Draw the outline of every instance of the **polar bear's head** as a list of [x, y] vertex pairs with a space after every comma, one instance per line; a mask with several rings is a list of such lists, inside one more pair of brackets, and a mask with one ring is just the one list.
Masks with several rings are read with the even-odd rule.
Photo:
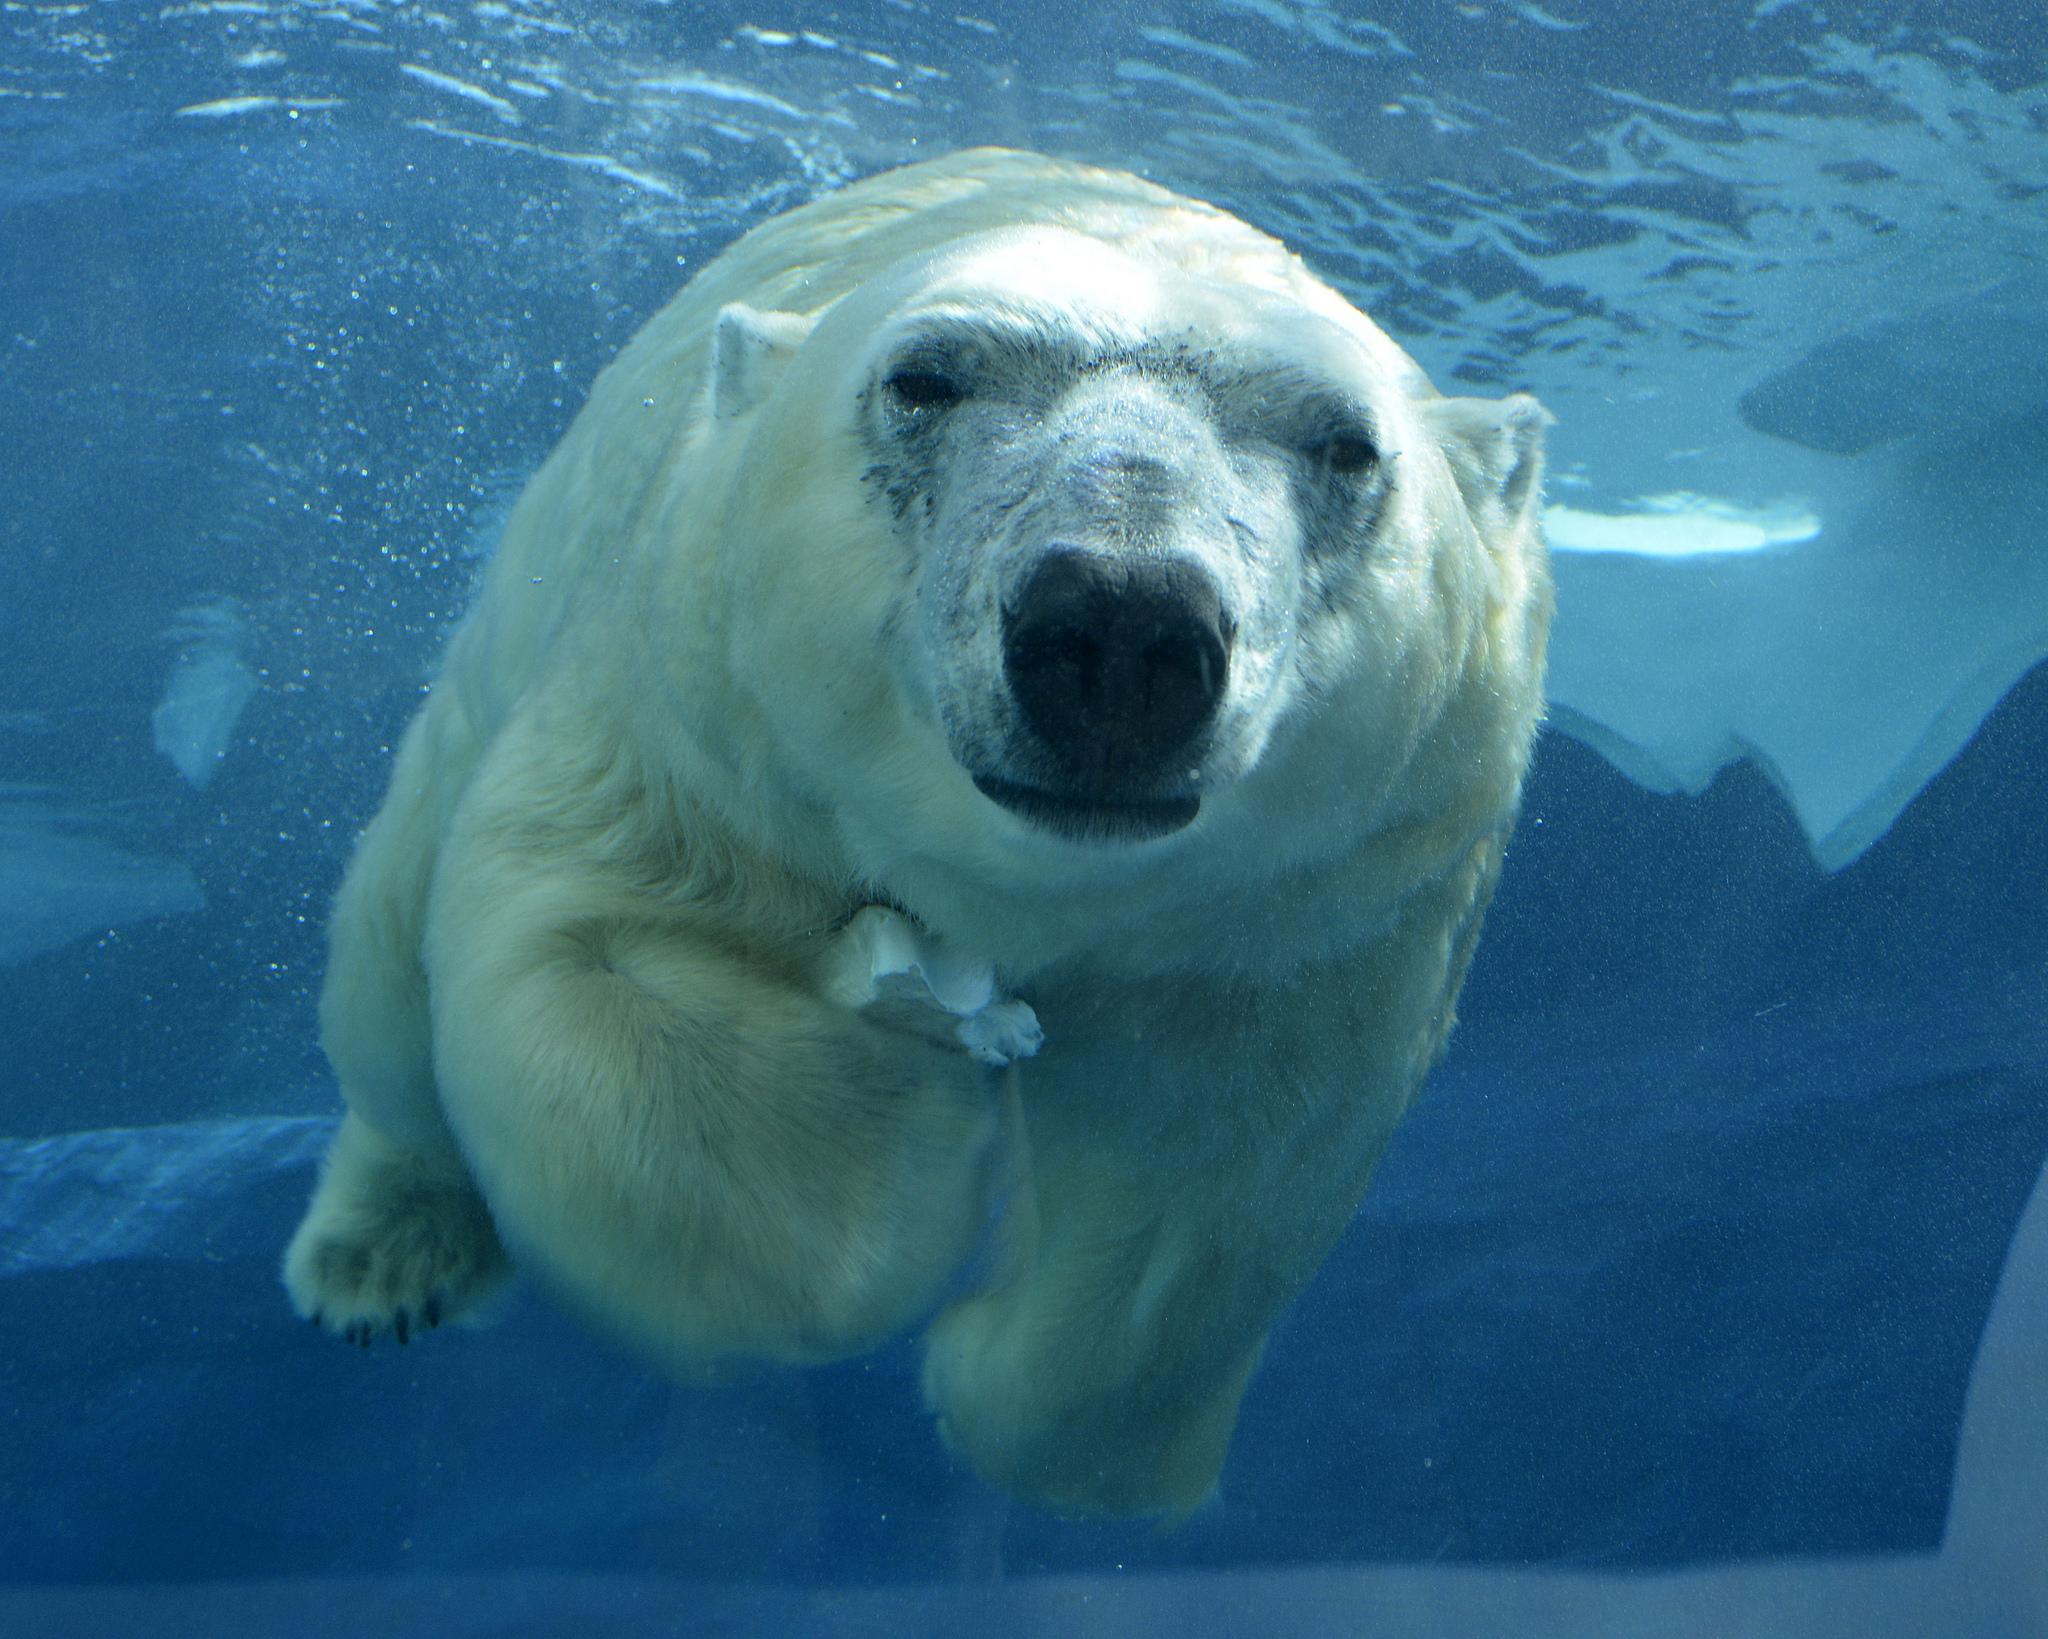
[[[1158, 254], [1057, 227], [1035, 226], [976, 235], [874, 277], [812, 321], [732, 305], [721, 312], [713, 347], [711, 418], [752, 424], [743, 468], [748, 519], [769, 537], [733, 585], [758, 651], [794, 631], [812, 684], [800, 702], [772, 678], [770, 707], [818, 756], [857, 755], [932, 851], [1001, 839], [1010, 849], [1142, 853], [1239, 821], [1346, 832], [1385, 805], [1423, 734], [1454, 706], [1455, 678], [1502, 598], [1533, 533], [1543, 416], [1532, 400], [1445, 400], [1368, 320], [1290, 263], [1249, 276], [1219, 255]], [[1282, 760], [1299, 765], [1261, 796], [1263, 774]]]
[[1268, 313], [1190, 281], [1173, 282], [1094, 241], [1038, 232], [971, 247], [874, 337], [861, 428], [868, 483], [922, 559], [916, 602], [925, 689], [953, 757], [985, 797], [1047, 833], [1111, 844], [1167, 836], [1194, 821], [1205, 798], [1252, 769], [1304, 678], [1295, 648], [1303, 603], [1317, 601], [1328, 537], [1349, 512], [1373, 508], [1384, 484], [1370, 411], [1344, 383], [1314, 370], [1291, 309]]

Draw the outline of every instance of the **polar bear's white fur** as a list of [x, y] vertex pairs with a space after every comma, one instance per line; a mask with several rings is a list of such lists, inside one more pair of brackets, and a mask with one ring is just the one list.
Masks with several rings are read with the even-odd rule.
[[1068, 1512], [1186, 1512], [1210, 1491], [1266, 1332], [1330, 1250], [1444, 1035], [1513, 818], [1539, 708], [1550, 585], [1536, 521], [1543, 415], [1533, 401], [1441, 398], [1394, 344], [1276, 243], [1228, 215], [1119, 174], [982, 150], [872, 178], [755, 229], [696, 278], [626, 349], [521, 501], [340, 891], [321, 1025], [349, 1110], [285, 1269], [296, 1307], [355, 1340], [476, 1312], [515, 1261], [679, 1372], [732, 1356], [819, 1362], [930, 1319], [925, 1390], [950, 1445], [987, 1478]]

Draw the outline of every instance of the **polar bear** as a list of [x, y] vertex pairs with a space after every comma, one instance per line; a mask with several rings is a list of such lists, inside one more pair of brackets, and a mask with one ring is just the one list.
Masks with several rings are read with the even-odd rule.
[[1128, 176], [1013, 152], [972, 151], [869, 179], [756, 228], [699, 275], [624, 351], [523, 497], [350, 866], [335, 909], [320, 1024], [348, 1109], [284, 1268], [297, 1310], [354, 1342], [482, 1312], [514, 1262], [678, 1374], [733, 1358], [823, 1362], [928, 1322], [924, 1390], [947, 1443], [987, 1480], [1067, 1513], [1182, 1516], [1210, 1494], [1266, 1333], [1327, 1255], [1445, 1035], [1514, 816], [1539, 712], [1551, 586], [1537, 519], [1544, 413], [1532, 398], [1444, 398], [1395, 344], [1280, 245], [1232, 216]]

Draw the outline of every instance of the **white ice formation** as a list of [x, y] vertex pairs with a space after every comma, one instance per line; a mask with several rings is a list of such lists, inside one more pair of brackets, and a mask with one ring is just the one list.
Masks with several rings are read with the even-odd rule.
[[0, 966], [12, 964], [122, 924], [200, 910], [205, 903], [198, 884], [189, 869], [177, 861], [135, 855], [77, 830], [88, 817], [50, 808], [27, 793], [0, 791]]
[[154, 745], [193, 787], [204, 789], [228, 753], [239, 718], [260, 685], [241, 658], [247, 629], [239, 607], [233, 600], [221, 596], [182, 609], [164, 636], [180, 648], [165, 690], [152, 715]]

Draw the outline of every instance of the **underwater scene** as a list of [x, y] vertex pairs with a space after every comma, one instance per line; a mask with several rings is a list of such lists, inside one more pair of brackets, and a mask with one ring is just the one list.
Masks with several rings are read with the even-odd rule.
[[0, 7], [0, 1279], [0, 1629], [10, 1634], [1203, 1634], [2048, 1636], [2048, 35], [2035, 0], [1132, 0], [1122, 5], [786, 0], [21, 0]]

